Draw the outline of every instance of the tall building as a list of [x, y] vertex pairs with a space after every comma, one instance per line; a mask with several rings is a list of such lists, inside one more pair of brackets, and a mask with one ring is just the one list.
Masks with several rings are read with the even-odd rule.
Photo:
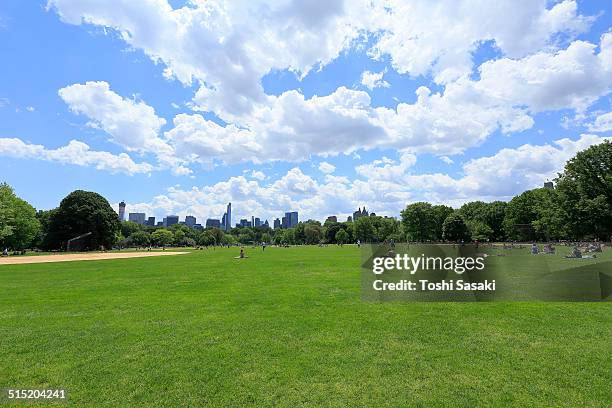
[[196, 217], [189, 215], [185, 217], [185, 225], [191, 228], [196, 224]]
[[135, 223], [143, 225], [145, 224], [146, 214], [144, 213], [129, 213], [128, 216], [128, 220]]
[[216, 219], [210, 219], [210, 218], [206, 220], [206, 228], [221, 228], [221, 224], [220, 220]]
[[275, 218], [277, 219], [274, 219], [273, 224], [273, 228], [276, 229], [281, 228], [281, 220], [279, 218]]
[[125, 213], [126, 203], [122, 201], [122, 202], [119, 203], [119, 210], [118, 215], [119, 221], [124, 221], [125, 219]]
[[282, 220], [282, 228], [290, 228], [295, 227], [298, 223], [298, 212], [286, 212], [285, 215]]
[[155, 226], [155, 222], [156, 220], [154, 216], [150, 217], [148, 217], [148, 220], [146, 225], [151, 226]]
[[255, 217], [254, 219], [253, 226], [256, 227], [261, 227], [262, 225], [260, 218]]
[[176, 215], [168, 215], [168, 216], [164, 218], [163, 225], [165, 227], [169, 227], [175, 224], [178, 224], [179, 222], [179, 217]]
[[543, 187], [546, 189], [554, 189], [554, 185], [553, 182], [549, 181], [545, 182]]
[[360, 208], [356, 211], [353, 214], [353, 221], [357, 221], [359, 218], [368, 216], [369, 215], [365, 207], [364, 205], [363, 210]]
[[267, 218], [264, 223], [262, 225], [263, 227], [268, 228], [269, 228], [269, 224]]
[[337, 217], [335, 216], [328, 216], [325, 222], [335, 222], [333, 223], [337, 222]]
[[229, 231], [231, 228], [231, 203], [232, 202], [228, 203], [226, 211], [223, 216], [222, 219], [221, 225], [221, 229], [225, 231]]

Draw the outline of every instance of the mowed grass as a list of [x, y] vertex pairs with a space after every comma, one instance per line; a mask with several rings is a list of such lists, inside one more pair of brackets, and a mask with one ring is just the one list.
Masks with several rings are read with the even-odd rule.
[[249, 259], [237, 260], [238, 249], [215, 249], [168, 257], [0, 266], [0, 388], [67, 388], [69, 396], [66, 406], [339, 406], [610, 406], [612, 399], [612, 303], [456, 303], [362, 302], [360, 291], [360, 252], [355, 246], [329, 247], [246, 249]]

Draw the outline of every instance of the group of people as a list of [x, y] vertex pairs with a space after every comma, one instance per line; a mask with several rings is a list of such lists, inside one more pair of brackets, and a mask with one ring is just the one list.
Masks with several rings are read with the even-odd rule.
[[556, 249], [552, 243], [550, 243], [544, 244], [542, 251], [541, 251], [536, 243], [533, 243], [531, 247], [531, 253], [533, 254], [537, 254], [541, 252], [545, 254], [554, 254], [556, 253]]

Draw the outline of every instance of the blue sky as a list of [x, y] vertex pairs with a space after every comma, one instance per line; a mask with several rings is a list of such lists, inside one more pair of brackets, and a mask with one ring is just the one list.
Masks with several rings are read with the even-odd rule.
[[5, 61], [0, 66], [0, 178], [14, 187], [19, 195], [38, 208], [52, 208], [73, 189], [101, 192], [113, 205], [125, 199], [129, 209], [160, 217], [171, 213], [220, 218], [226, 203], [232, 201], [236, 217], [279, 218], [284, 211], [299, 210], [301, 219], [347, 215], [363, 204], [379, 214], [395, 216], [410, 202], [425, 200], [457, 206], [468, 200], [505, 200], [554, 176], [574, 153], [611, 136], [612, 46], [610, 7], [606, 2], [501, 1], [487, 7], [470, 0], [433, 2], [357, 1], [194, 2], [61, 0], [23, 2], [10, 0], [0, 3], [0, 48]]

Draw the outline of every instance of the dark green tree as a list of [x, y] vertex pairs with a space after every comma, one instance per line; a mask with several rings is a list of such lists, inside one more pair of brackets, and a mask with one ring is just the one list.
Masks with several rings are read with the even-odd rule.
[[457, 211], [456, 211], [448, 215], [443, 224], [443, 238], [450, 241], [457, 241], [466, 240], [469, 238], [469, 234], [467, 226], [464, 220], [462, 215]]
[[107, 248], [112, 247], [120, 230], [120, 224], [117, 215], [106, 199], [97, 193], [79, 190], [75, 190], [62, 200], [57, 211], [52, 217], [48, 233], [45, 239], [45, 246], [52, 249], [65, 249], [69, 239], [88, 233], [92, 233], [79, 242], [79, 249], [96, 249], [102, 246]]
[[444, 222], [448, 216], [454, 212], [454, 209], [448, 206], [442, 205], [434, 205], [431, 209], [433, 216], [434, 220], [433, 221], [435, 225], [434, 230], [434, 239], [439, 240], [443, 240], [443, 226]]

